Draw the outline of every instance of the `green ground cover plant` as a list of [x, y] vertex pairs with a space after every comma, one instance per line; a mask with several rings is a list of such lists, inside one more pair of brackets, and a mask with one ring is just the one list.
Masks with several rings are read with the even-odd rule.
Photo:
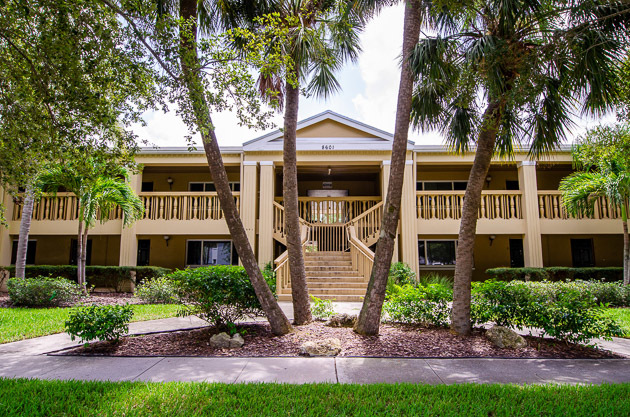
[[[0, 308], [0, 343], [5, 343], [43, 336], [56, 333], [60, 333], [64, 331], [64, 324], [72, 310], [72, 308]], [[133, 321], [143, 321], [177, 316], [177, 305], [131, 305], [134, 312]]]
[[98, 339], [100, 341], [117, 341], [123, 336], [128, 333], [128, 326], [133, 316], [133, 309], [128, 305], [107, 305], [103, 306], [85, 306], [76, 308], [71, 311], [68, 319], [65, 323], [66, 332], [71, 336], [71, 340], [79, 339], [83, 343]]
[[301, 385], [279, 384], [242, 384], [109, 382], [49, 381], [18, 379], [0, 379], [0, 414], [7, 417], [20, 416], [192, 416], [264, 416], [297, 415], [305, 417], [330, 415], [339, 416], [485, 416], [613, 416], [630, 415], [630, 402], [622, 400], [630, 397], [630, 384], [578, 386], [562, 385], [443, 385], [405, 384], [385, 385], [311, 384]]
[[622, 332], [621, 336], [625, 338], [630, 338], [630, 308], [612, 308], [605, 310], [605, 315], [615, 320], [620, 327]]
[[623, 277], [623, 267], [584, 267], [580, 268], [564, 267], [554, 267], [534, 268], [530, 267], [516, 268], [509, 268], [505, 267], [487, 269], [486, 272], [490, 279], [494, 279], [506, 281], [514, 280], [537, 281], [595, 280], [600, 280], [610, 282], [621, 281]]
[[311, 310], [313, 318], [319, 320], [324, 320], [330, 317], [335, 314], [332, 300], [326, 300], [310, 295], [311, 305]]

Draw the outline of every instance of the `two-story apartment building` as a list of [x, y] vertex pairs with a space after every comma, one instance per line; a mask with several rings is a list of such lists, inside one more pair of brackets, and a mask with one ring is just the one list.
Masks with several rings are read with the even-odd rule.
[[[381, 212], [389, 175], [392, 134], [329, 111], [301, 121], [298, 126], [298, 176], [300, 209], [311, 293], [343, 300], [357, 299], [364, 293], [379, 229]], [[572, 171], [570, 150], [566, 148], [538, 161], [529, 159], [526, 152], [518, 152], [513, 160], [495, 160], [488, 174], [480, 208], [474, 256], [475, 279], [483, 279], [486, 268], [501, 266], [622, 266], [622, 242], [620, 216], [601, 199], [592, 218], [569, 218], [562, 208], [557, 184]], [[142, 173], [131, 178], [132, 184], [146, 207], [143, 219], [124, 229], [119, 215], [91, 230], [87, 262], [93, 265], [151, 265], [175, 268], [204, 265], [238, 263], [203, 152], [177, 148], [144, 149], [136, 158], [144, 166]], [[407, 263], [420, 273], [453, 274], [455, 252], [463, 195], [474, 154], [454, 155], [442, 146], [415, 145], [409, 142], [401, 217], [395, 259]], [[282, 200], [282, 133], [278, 130], [237, 147], [222, 147], [223, 158], [244, 225], [261, 266], [275, 260], [281, 298], [291, 291], [287, 272]], [[66, 264], [75, 262], [77, 220], [76, 199], [71, 195], [44, 196], [34, 209], [27, 262], [37, 264]], [[10, 227], [0, 232], [0, 265], [13, 263], [21, 211], [6, 192], [3, 196]]]

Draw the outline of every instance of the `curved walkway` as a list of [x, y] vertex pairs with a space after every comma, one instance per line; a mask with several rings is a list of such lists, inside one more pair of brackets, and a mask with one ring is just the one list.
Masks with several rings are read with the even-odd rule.
[[[65, 334], [56, 334], [48, 336], [0, 345], [0, 377], [18, 377], [48, 379], [109, 380], [114, 381], [200, 381], [234, 383], [259, 382], [313, 383], [317, 382], [350, 383], [382, 383], [406, 382], [436, 384], [469, 383], [569, 383], [607, 383], [630, 382], [630, 359], [578, 360], [532, 359], [397, 359], [340, 357], [336, 358], [209, 358], [187, 357], [86, 357], [51, 356], [46, 353], [78, 345]], [[204, 322], [195, 318], [171, 318], [130, 324], [130, 333], [138, 334], [203, 326]], [[606, 342], [603, 347], [630, 357], [630, 339], [616, 339], [612, 342]], [[335, 311], [357, 313], [360, 303], [336, 303]], [[290, 303], [281, 303], [288, 316], [292, 316]]]

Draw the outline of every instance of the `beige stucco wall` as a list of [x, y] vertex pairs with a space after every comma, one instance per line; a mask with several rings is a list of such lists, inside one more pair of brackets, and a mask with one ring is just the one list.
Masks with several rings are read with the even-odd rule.
[[171, 235], [167, 247], [164, 236], [138, 235], [136, 239], [150, 239], [150, 265], [174, 269], [180, 269], [185, 268], [186, 256], [186, 240], [191, 239], [222, 240], [231, 240], [230, 235]]
[[[37, 240], [35, 263], [39, 265], [68, 265], [70, 257], [71, 240], [77, 238], [74, 236], [30, 235], [29, 239]], [[92, 235], [87, 238], [92, 241], [91, 265], [98, 265], [113, 266], [118, 265], [120, 250], [120, 236], [96, 235]], [[12, 238], [17, 239], [17, 235]]]
[[622, 266], [623, 246], [623, 239], [621, 235], [584, 235], [576, 234], [574, 235], [542, 235], [543, 258], [545, 266], [563, 266], [572, 267], [571, 239], [583, 239], [592, 238], [595, 258], [595, 267], [609, 267], [613, 266], [618, 267]]
[[329, 137], [333, 138], [346, 137], [364, 138], [369, 137], [374, 138], [375, 136], [367, 133], [367, 132], [353, 128], [332, 120], [327, 120], [322, 122], [318, 123], [302, 128], [297, 131], [297, 137], [305, 138], [314, 137], [322, 138]]
[[[153, 182], [154, 186], [154, 192], [166, 192], [170, 191], [179, 192], [183, 192], [188, 191], [189, 182], [211, 182], [212, 178], [207, 168], [205, 169], [200, 169], [196, 172], [186, 172], [178, 171], [177, 167], [173, 167], [172, 172], [156, 172], [151, 170], [151, 167], [147, 167], [142, 174], [142, 182]], [[240, 167], [227, 167], [228, 177], [229, 181], [239, 182], [240, 177]], [[169, 177], [173, 179], [172, 190], [169, 187], [167, 180]]]

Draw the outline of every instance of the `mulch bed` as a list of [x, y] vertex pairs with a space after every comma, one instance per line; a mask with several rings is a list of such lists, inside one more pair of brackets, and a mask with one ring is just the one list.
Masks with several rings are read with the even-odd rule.
[[303, 326], [295, 327], [295, 332], [281, 337], [273, 336], [267, 323], [245, 323], [240, 326], [246, 344], [240, 349], [216, 349], [209, 345], [209, 338], [219, 331], [213, 327], [191, 330], [127, 337], [117, 343], [101, 342], [61, 352], [65, 355], [128, 356], [267, 357], [285, 356], [290, 357], [300, 356], [300, 344], [306, 341], [327, 338], [339, 338], [342, 343], [342, 351], [339, 356], [396, 357], [446, 358], [477, 357], [526, 358], [623, 358], [607, 351], [550, 340], [544, 340], [534, 337], [526, 337], [529, 346], [520, 350], [496, 348], [484, 336], [485, 330], [475, 329], [470, 337], [458, 337], [445, 328], [424, 328], [406, 325], [382, 324], [379, 336], [362, 336], [357, 334], [350, 328], [335, 328], [324, 326], [322, 322], [316, 322]]
[[[113, 305], [136, 304], [141, 304], [142, 301], [130, 293], [104, 293], [93, 293], [82, 299], [77, 304], [62, 304], [61, 307], [71, 307], [77, 305]], [[7, 294], [0, 294], [0, 308], [10, 308], [17, 307], [12, 304]]]

